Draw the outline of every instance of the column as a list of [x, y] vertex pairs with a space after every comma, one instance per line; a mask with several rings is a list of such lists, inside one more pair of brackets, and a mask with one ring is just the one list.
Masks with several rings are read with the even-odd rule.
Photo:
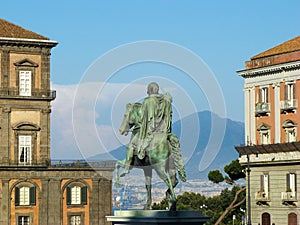
[[9, 225], [10, 217], [9, 219], [10, 211], [10, 204], [9, 183], [9, 179], [2, 179], [2, 196], [0, 204], [1, 208], [0, 209], [0, 225]]
[[54, 179], [50, 179], [48, 187], [48, 194], [49, 198], [48, 205], [48, 224], [50, 225], [54, 224], [56, 225], [60, 225], [62, 220], [62, 198], [61, 189], [60, 180]]
[[244, 112], [245, 128], [245, 144], [246, 146], [250, 144], [250, 131], [249, 120], [250, 116], [249, 109], [249, 92], [250, 92], [248, 88], [246, 88], [242, 91], [244, 91]]
[[92, 182], [91, 192], [89, 193], [90, 195], [89, 201], [90, 209], [90, 214], [89, 216], [90, 224], [99, 224], [99, 214], [100, 210], [99, 205], [99, 191], [100, 193], [99, 184], [100, 180], [98, 179], [93, 179]]
[[280, 127], [281, 129], [280, 120], [280, 85], [279, 83], [275, 83], [274, 85], [273, 83], [274, 91], [274, 109], [275, 127], [275, 143], [280, 143], [281, 134], [280, 133]]
[[9, 154], [10, 148], [10, 116], [11, 108], [9, 107], [6, 107], [2, 108], [1, 116], [2, 118], [1, 130], [2, 137], [1, 135], [0, 151], [1, 159], [0, 164], [3, 165], [9, 165], [11, 159], [10, 158], [10, 152]]
[[251, 87], [250, 92], [250, 116], [249, 114], [250, 121], [250, 134], [251, 132], [250, 139], [250, 144], [256, 144], [256, 132], [255, 109], [255, 87]]

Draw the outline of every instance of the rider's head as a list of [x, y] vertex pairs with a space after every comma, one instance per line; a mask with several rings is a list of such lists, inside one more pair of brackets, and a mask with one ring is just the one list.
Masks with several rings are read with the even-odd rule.
[[158, 84], [154, 82], [151, 82], [148, 86], [147, 90], [147, 94], [149, 95], [154, 94], [158, 94], [159, 88]]

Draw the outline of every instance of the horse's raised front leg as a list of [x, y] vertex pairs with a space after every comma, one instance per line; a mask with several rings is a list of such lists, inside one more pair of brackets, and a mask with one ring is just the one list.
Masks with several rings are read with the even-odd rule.
[[126, 161], [126, 159], [122, 160], [120, 160], [116, 162], [115, 169], [115, 184], [118, 186], [122, 185], [121, 184], [119, 177], [119, 170], [121, 167], [124, 168]]
[[143, 168], [143, 169], [145, 177], [145, 180], [146, 184], [145, 184], [147, 192], [147, 199], [145, 207], [144, 205], [144, 210], [149, 210], [151, 209], [152, 201], [151, 189], [152, 175], [152, 168], [150, 167], [147, 167]]

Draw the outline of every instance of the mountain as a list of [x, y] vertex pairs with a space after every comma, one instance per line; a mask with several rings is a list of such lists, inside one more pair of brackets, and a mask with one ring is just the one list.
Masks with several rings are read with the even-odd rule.
[[[241, 122], [234, 121], [227, 118], [221, 118], [215, 114], [208, 111], [202, 111], [186, 117], [176, 122], [172, 126], [172, 132], [178, 136], [180, 140], [182, 154], [184, 158], [186, 171], [188, 179], [207, 179], [207, 175], [210, 170], [218, 169], [222, 170], [225, 165], [238, 158], [238, 154], [233, 147], [244, 143], [244, 124]], [[125, 152], [126, 146], [122, 146], [112, 151], [108, 154], [99, 154], [88, 159], [91, 160], [101, 160], [109, 158], [114, 158], [119, 160], [125, 158]], [[215, 129], [221, 129], [220, 125], [225, 124], [224, 135], [215, 138], [217, 140], [211, 140], [209, 147], [207, 146], [210, 138], [212, 126], [212, 121], [216, 125]], [[199, 165], [204, 156], [205, 156], [208, 162], [208, 167], [201, 171], [199, 169]], [[220, 142], [220, 146], [217, 146], [217, 142]], [[206, 157], [204, 153], [206, 150]], [[224, 133], [219, 132], [220, 134]]]

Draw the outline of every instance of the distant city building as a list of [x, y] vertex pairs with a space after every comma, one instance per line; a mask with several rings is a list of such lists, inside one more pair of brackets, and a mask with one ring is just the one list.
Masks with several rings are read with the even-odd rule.
[[112, 205], [111, 201], [112, 195], [111, 190], [113, 165], [106, 162], [95, 164], [94, 170], [87, 162], [66, 162], [62, 161], [54, 162], [50, 160], [50, 124], [51, 102], [56, 98], [56, 92], [50, 89], [50, 50], [58, 44], [45, 37], [20, 27], [0, 18], [0, 146], [0, 225], [49, 225], [108, 224], [104, 216], [111, 215]]
[[299, 107], [300, 97], [300, 36], [299, 36], [252, 57], [251, 60], [246, 62], [245, 70], [236, 72], [245, 79], [244, 89], [245, 117], [245, 146], [237, 147], [236, 148], [240, 155], [240, 161], [243, 165], [247, 165], [247, 156], [249, 156], [249, 161], [251, 169], [250, 181], [251, 213], [252, 224], [269, 225], [273, 224], [280, 225], [286, 224], [291, 225], [299, 224], [300, 209], [299, 204], [300, 197], [298, 189], [300, 182], [300, 132], [299, 128], [300, 122], [300, 111]]

